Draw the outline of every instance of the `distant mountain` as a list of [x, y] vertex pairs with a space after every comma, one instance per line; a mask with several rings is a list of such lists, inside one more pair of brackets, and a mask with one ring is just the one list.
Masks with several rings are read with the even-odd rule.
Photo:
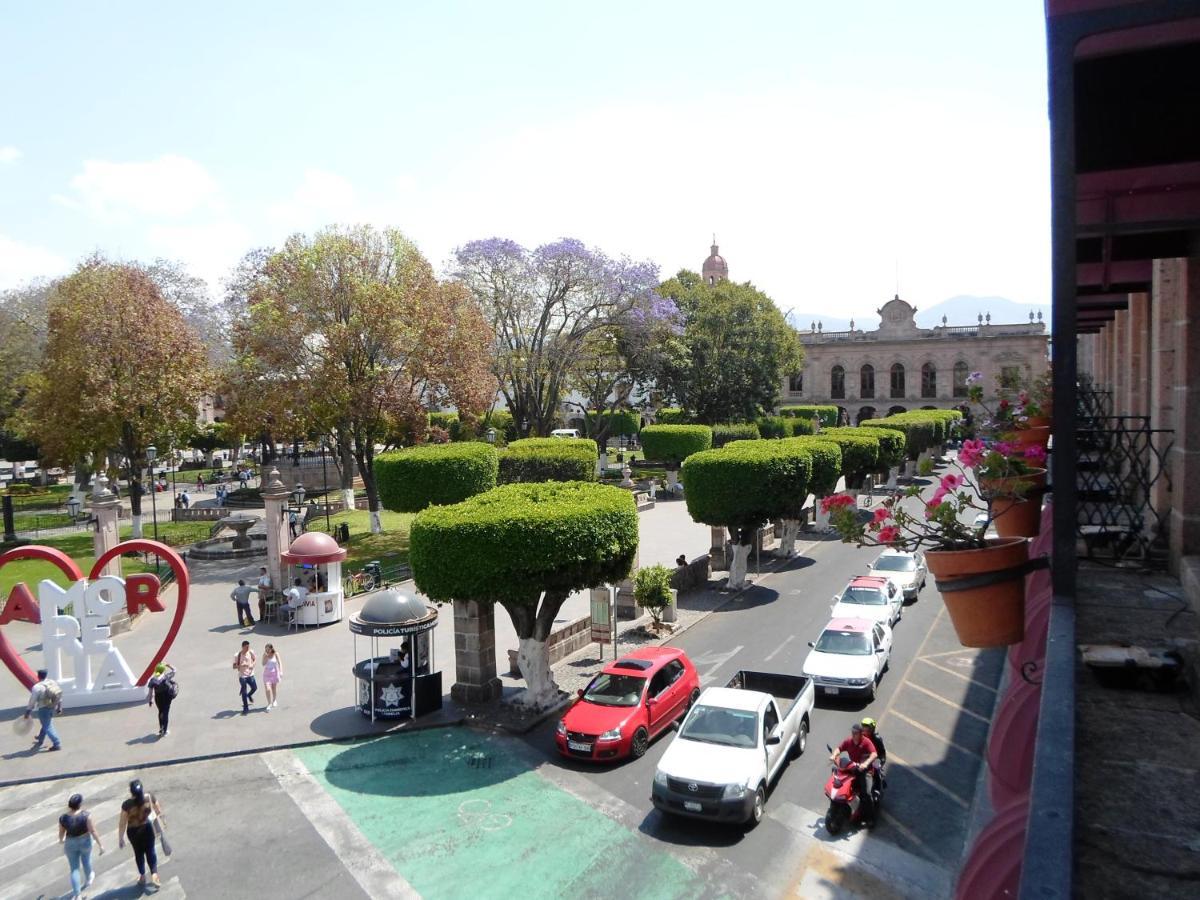
[[[949, 326], [977, 325], [979, 315], [990, 316], [993, 324], [1011, 324], [1028, 323], [1030, 313], [1042, 312], [1043, 320], [1049, 329], [1051, 306], [1042, 304], [1020, 303], [1002, 297], [958, 295], [929, 307], [919, 305], [915, 318], [919, 327], [928, 328], [940, 326], [944, 315]], [[834, 317], [817, 313], [792, 312], [788, 317], [791, 324], [801, 332], [809, 331], [813, 322], [819, 322], [824, 332], [849, 331], [851, 319]], [[873, 330], [879, 327], [879, 317], [874, 314], [853, 317], [854, 327], [858, 330]]]

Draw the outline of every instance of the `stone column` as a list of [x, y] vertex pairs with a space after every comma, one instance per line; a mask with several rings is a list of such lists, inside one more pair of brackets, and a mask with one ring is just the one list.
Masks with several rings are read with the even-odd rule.
[[[1153, 280], [1150, 334], [1149, 379], [1150, 386], [1149, 409], [1152, 429], [1178, 429], [1174, 405], [1175, 374], [1178, 337], [1176, 330], [1181, 302], [1178, 260], [1156, 260], [1153, 265]], [[1160, 514], [1168, 512], [1172, 496], [1167, 479], [1163, 478], [1153, 487], [1152, 504]], [[1153, 435], [1153, 442], [1161, 456], [1172, 441], [1170, 435]]]
[[454, 622], [456, 680], [451, 689], [451, 697], [458, 703], [482, 703], [498, 699], [502, 693], [502, 684], [497, 675], [495, 637], [495, 605], [453, 600]]
[[286, 571], [281, 556], [290, 544], [290, 534], [287, 518], [287, 505], [290, 492], [280, 479], [278, 468], [272, 467], [262, 491], [265, 507], [264, 519], [266, 528], [267, 550], [267, 570], [277, 591], [287, 589], [290, 582], [286, 577]]
[[1127, 340], [1125, 352], [1126, 362], [1126, 371], [1129, 387], [1129, 414], [1140, 416], [1149, 415], [1149, 392], [1147, 363], [1149, 338], [1149, 296], [1144, 293], [1129, 294], [1129, 312]]
[[1179, 303], [1175, 328], [1178, 351], [1176, 356], [1173, 407], [1181, 413], [1177, 415], [1173, 447], [1170, 458], [1173, 492], [1170, 520], [1170, 565], [1173, 573], [1179, 574], [1183, 557], [1200, 554], [1200, 418], [1185, 413], [1196, 408], [1200, 401], [1200, 256], [1177, 261], [1180, 283]]
[[724, 526], [710, 527], [710, 569], [721, 571], [727, 570], [728, 564], [726, 557], [726, 530]]
[[1129, 414], [1129, 383], [1125, 353], [1128, 341], [1129, 315], [1128, 310], [1117, 310], [1113, 324], [1112, 356], [1113, 360], [1113, 415], [1122, 416]]
[[[94, 556], [98, 559], [101, 555], [117, 545], [120, 541], [118, 520], [120, 501], [109, 489], [107, 476], [101, 471], [96, 478], [91, 508], [95, 523], [93, 538]], [[101, 570], [100, 574], [121, 577], [121, 557], [118, 555]]]

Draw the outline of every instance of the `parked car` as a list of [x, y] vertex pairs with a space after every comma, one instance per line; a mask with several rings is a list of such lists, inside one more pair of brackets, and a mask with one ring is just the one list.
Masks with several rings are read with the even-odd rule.
[[878, 576], [858, 576], [851, 580], [841, 594], [833, 598], [832, 618], [852, 619], [859, 618], [882, 622], [890, 626], [900, 619], [903, 606], [903, 593], [889, 578]]
[[560, 753], [570, 758], [609, 761], [629, 756], [640, 758], [646, 751], [651, 740], [683, 716], [700, 694], [699, 675], [683, 650], [666, 646], [642, 648], [609, 664], [592, 681], [558, 723], [555, 741]]
[[580, 434], [578, 429], [566, 428], [561, 429], [555, 429], [551, 431], [551, 437], [558, 438], [579, 438]]
[[879, 680], [888, 667], [892, 645], [892, 631], [886, 624], [864, 619], [842, 619], [834, 618], [826, 625], [817, 641], [808, 643], [812, 649], [802, 666], [803, 673], [812, 679], [817, 690], [827, 695], [858, 694], [874, 699]]
[[779, 775], [788, 759], [799, 756], [806, 747], [815, 696], [811, 679], [787, 674], [739, 671], [726, 687], [705, 688], [660, 760], [653, 780], [651, 800], [656, 808], [667, 814], [756, 825], [762, 818], [768, 785]]
[[924, 587], [927, 576], [927, 568], [924, 558], [924, 554], [919, 551], [910, 552], [892, 549], [886, 549], [870, 567], [868, 575], [886, 577], [902, 592], [905, 600], [916, 600], [919, 593]]

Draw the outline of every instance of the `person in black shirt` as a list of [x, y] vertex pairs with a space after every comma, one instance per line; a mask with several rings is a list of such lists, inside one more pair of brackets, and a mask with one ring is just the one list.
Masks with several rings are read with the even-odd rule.
[[155, 845], [156, 836], [152, 821], [152, 814], [162, 819], [162, 813], [155, 796], [145, 791], [139, 779], [130, 782], [130, 797], [122, 803], [118, 829], [120, 846], [124, 847], [127, 838], [132, 845], [139, 874], [138, 884], [145, 885], [146, 881], [145, 869], [149, 865], [151, 882], [156, 886], [160, 886]]
[[84, 888], [92, 884], [95, 876], [91, 861], [91, 855], [93, 838], [102, 855], [104, 851], [99, 836], [88, 811], [83, 808], [83, 796], [77, 793], [71, 796], [68, 801], [68, 811], [59, 817], [59, 841], [62, 845], [69, 864], [72, 889], [72, 898], [79, 898]]
[[877, 723], [872, 717], [864, 717], [861, 722], [864, 732], [876, 747], [877, 759], [874, 764], [874, 770], [873, 799], [877, 801], [879, 796], [886, 785], [886, 781], [883, 774], [883, 770], [887, 757], [886, 750], [882, 736], [877, 731]]

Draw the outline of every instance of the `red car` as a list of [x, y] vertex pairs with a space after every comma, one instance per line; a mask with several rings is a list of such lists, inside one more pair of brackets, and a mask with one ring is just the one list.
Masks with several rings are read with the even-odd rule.
[[555, 741], [559, 752], [574, 759], [613, 760], [629, 756], [641, 758], [653, 738], [685, 714], [700, 693], [699, 675], [682, 650], [669, 647], [641, 648], [609, 664], [592, 681], [558, 724]]

